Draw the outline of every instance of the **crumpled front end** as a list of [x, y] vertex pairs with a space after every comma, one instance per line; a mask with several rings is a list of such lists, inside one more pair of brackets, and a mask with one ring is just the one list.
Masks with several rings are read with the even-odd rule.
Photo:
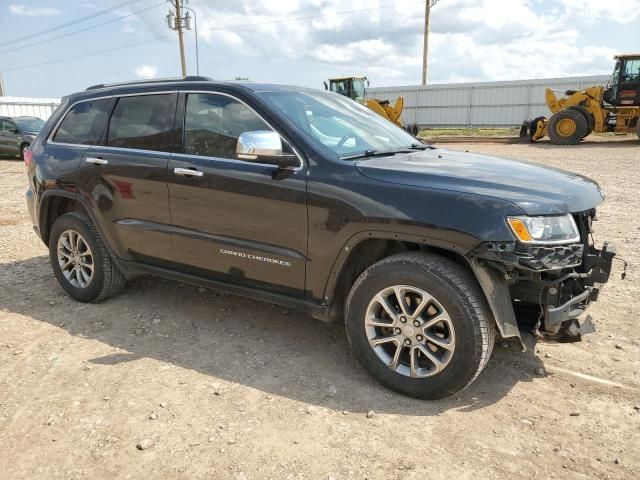
[[596, 248], [592, 234], [592, 224], [595, 218], [595, 209], [572, 215], [580, 232], [580, 242], [563, 245], [529, 245], [518, 242], [482, 243], [468, 255], [483, 268], [496, 269], [503, 274], [496, 277], [506, 281], [518, 324], [530, 324], [534, 334], [553, 340], [567, 342], [581, 340], [581, 336], [595, 331], [591, 317], [584, 314], [589, 304], [597, 300], [602, 287], [609, 279], [616, 250], [605, 242], [601, 248]]

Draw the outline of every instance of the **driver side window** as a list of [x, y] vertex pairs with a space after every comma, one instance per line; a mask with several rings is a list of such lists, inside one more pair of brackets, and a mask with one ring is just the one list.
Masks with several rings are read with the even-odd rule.
[[236, 159], [236, 144], [241, 133], [251, 131], [271, 129], [255, 112], [241, 102], [227, 96], [215, 94], [188, 94], [187, 98], [184, 125], [184, 153], [187, 154], [221, 158]]

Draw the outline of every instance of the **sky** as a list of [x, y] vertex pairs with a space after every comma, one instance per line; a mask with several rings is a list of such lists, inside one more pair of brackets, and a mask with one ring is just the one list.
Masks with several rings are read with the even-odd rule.
[[[342, 75], [366, 75], [373, 86], [419, 85], [421, 79], [424, 0], [191, 0], [186, 4], [197, 13], [200, 74], [223, 80], [241, 77], [256, 81], [282, 83], [321, 88], [325, 78]], [[614, 53], [640, 53], [640, 0], [439, 0], [432, 9], [429, 55], [429, 83], [509, 80], [611, 73]], [[163, 0], [0, 0], [0, 71], [8, 95], [57, 98], [93, 84], [181, 75], [177, 34], [167, 28], [165, 18], [170, 6]], [[188, 74], [196, 74], [195, 31], [185, 34]], [[91, 15], [96, 15], [88, 21], [76, 21]], [[72, 26], [59, 27], [67, 22], [75, 22]]]

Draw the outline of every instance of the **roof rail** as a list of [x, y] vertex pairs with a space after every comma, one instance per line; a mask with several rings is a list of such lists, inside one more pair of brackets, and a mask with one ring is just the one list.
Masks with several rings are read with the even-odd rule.
[[184, 77], [176, 77], [162, 78], [147, 80], [137, 80], [124, 82], [120, 82], [105, 84], [98, 84], [90, 86], [86, 89], [86, 91], [110, 87], [132, 85], [160, 83], [182, 81], [212, 81], [213, 79], [203, 76], [186, 76]]

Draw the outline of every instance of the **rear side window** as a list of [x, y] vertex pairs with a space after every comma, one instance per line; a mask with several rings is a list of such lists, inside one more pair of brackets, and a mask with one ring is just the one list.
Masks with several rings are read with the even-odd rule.
[[222, 158], [235, 159], [236, 145], [240, 133], [258, 130], [272, 130], [269, 126], [252, 110], [241, 102], [226, 96], [214, 94], [188, 94], [187, 101], [184, 128], [184, 153], [188, 154]]
[[64, 118], [53, 138], [54, 142], [74, 144], [91, 145], [99, 144], [112, 103], [111, 99], [100, 99], [82, 102], [75, 105], [71, 108]]
[[108, 132], [107, 145], [115, 147], [159, 151], [164, 150], [164, 144], [165, 136], [172, 127], [175, 102], [175, 96], [168, 94], [150, 95], [123, 97], [119, 99], [110, 120]]

